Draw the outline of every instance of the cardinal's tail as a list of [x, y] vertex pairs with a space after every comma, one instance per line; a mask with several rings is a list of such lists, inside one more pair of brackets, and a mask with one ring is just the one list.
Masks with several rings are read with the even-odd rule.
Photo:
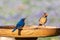
[[11, 31], [13, 32], [18, 28], [15, 28]]
[[39, 24], [39, 26], [42, 26], [42, 24]]

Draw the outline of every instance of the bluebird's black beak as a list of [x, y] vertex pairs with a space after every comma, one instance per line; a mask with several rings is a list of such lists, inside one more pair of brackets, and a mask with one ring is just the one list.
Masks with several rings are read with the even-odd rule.
[[23, 20], [24, 22], [26, 18], [23, 18]]

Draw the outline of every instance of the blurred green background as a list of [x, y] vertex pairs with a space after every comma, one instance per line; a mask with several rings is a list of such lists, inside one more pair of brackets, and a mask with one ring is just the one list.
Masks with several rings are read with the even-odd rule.
[[[0, 25], [4, 26], [5, 25], [16, 25], [17, 22], [23, 17], [24, 17], [28, 16], [26, 20], [26, 25], [38, 25], [39, 22], [38, 21], [41, 16], [44, 12], [47, 12], [48, 14], [48, 20], [46, 24], [47, 25], [51, 26], [55, 26], [59, 27], [60, 25], [60, 0], [0, 0]], [[57, 37], [51, 37], [41, 38], [36, 39], [38, 40], [60, 40], [60, 36], [55, 36]]]

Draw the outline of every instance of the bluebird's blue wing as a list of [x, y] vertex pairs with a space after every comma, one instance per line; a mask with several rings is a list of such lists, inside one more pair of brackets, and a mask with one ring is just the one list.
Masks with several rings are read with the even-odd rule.
[[15, 28], [14, 28], [12, 32], [13, 32], [17, 29], [21, 27], [19, 26], [21, 26], [18, 22]]

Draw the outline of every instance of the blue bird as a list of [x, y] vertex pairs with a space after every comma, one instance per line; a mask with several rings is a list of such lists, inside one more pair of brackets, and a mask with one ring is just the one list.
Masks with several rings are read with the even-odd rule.
[[19, 29], [25, 25], [25, 19], [27, 18], [22, 18], [16, 25], [16, 27], [11, 31], [13, 32], [17, 29]]

